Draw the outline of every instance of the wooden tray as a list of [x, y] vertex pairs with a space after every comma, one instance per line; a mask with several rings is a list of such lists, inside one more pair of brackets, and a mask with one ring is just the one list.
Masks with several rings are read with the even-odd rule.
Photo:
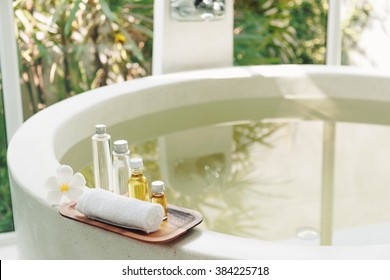
[[203, 219], [202, 215], [198, 212], [188, 209], [172, 205], [168, 205], [168, 216], [167, 220], [163, 221], [158, 230], [155, 232], [148, 234], [138, 230], [129, 229], [94, 220], [89, 218], [75, 209], [76, 202], [71, 202], [61, 206], [59, 210], [60, 214], [65, 217], [90, 225], [128, 237], [145, 242], [156, 243], [162, 243], [172, 241], [185, 233], [190, 229], [201, 223]]

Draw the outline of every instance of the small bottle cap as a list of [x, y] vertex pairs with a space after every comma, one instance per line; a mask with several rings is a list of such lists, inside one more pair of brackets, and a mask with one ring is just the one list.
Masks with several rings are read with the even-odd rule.
[[143, 162], [142, 158], [133, 158], [131, 159], [130, 160], [130, 165], [131, 169], [138, 169], [142, 167], [143, 167]]
[[125, 140], [118, 140], [114, 142], [114, 152], [117, 153], [127, 153], [128, 151], [128, 142]]
[[102, 124], [98, 124], [96, 125], [95, 126], [96, 134], [101, 135], [106, 133], [106, 125]]
[[152, 191], [153, 192], [163, 192], [164, 188], [165, 185], [163, 181], [153, 181], [151, 185]]

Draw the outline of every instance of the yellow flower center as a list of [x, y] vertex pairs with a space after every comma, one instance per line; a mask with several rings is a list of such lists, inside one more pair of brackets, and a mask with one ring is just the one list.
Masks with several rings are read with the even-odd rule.
[[122, 44], [126, 42], [126, 38], [122, 33], [118, 32], [114, 34], [114, 39], [115, 43], [122, 43]]
[[69, 190], [69, 186], [66, 184], [62, 184], [60, 187], [60, 191], [63, 192], [67, 192]]

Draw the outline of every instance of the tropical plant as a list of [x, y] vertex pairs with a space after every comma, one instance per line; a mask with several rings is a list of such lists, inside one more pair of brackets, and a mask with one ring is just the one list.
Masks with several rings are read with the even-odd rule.
[[[235, 64], [239, 65], [262, 64], [325, 64], [328, 0], [285, 0], [281, 1], [271, 0], [263, 1], [255, 0], [235, 1], [235, 23], [234, 27], [235, 41]], [[356, 49], [360, 34], [367, 24], [371, 8], [367, 0], [362, 0], [359, 5], [353, 0], [351, 12], [347, 17], [342, 27], [343, 35], [343, 64], [349, 64], [349, 54]]]
[[10, 192], [8, 176], [8, 171], [6, 161], [6, 149], [7, 143], [5, 127], [5, 123], [2, 98], [2, 85], [1, 72], [0, 75], [0, 203], [0, 232], [6, 232], [14, 230], [12, 219], [12, 208], [10, 196]]
[[152, 0], [120, 0], [116, 1], [102, 0], [50, 0], [20, 0], [14, 2], [15, 15], [18, 29], [18, 38], [24, 94], [28, 97], [27, 117], [53, 103], [81, 92], [109, 84], [144, 76], [150, 73], [150, 57], [152, 30]]
[[324, 64], [325, 62], [327, 22], [328, 6], [328, 0], [312, 0], [308, 1], [293, 1], [296, 3], [292, 7], [290, 14], [291, 16], [290, 24], [295, 28], [296, 46], [294, 50], [296, 55], [296, 63], [301, 64]]
[[235, 47], [234, 51], [235, 59], [235, 63], [239, 65], [260, 64], [269, 64], [292, 63], [296, 63], [296, 55], [293, 49], [297, 47], [296, 39], [296, 30], [291, 24], [291, 5], [295, 5], [293, 1], [276, 1], [272, 0], [266, 1], [248, 0], [250, 1], [235, 1], [235, 22], [234, 26], [235, 42]]

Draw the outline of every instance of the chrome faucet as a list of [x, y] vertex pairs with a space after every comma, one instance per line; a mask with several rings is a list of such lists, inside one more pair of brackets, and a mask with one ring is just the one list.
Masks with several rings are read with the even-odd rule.
[[193, 21], [216, 20], [223, 19], [225, 14], [225, 0], [171, 0], [171, 17], [176, 20], [181, 21]]

